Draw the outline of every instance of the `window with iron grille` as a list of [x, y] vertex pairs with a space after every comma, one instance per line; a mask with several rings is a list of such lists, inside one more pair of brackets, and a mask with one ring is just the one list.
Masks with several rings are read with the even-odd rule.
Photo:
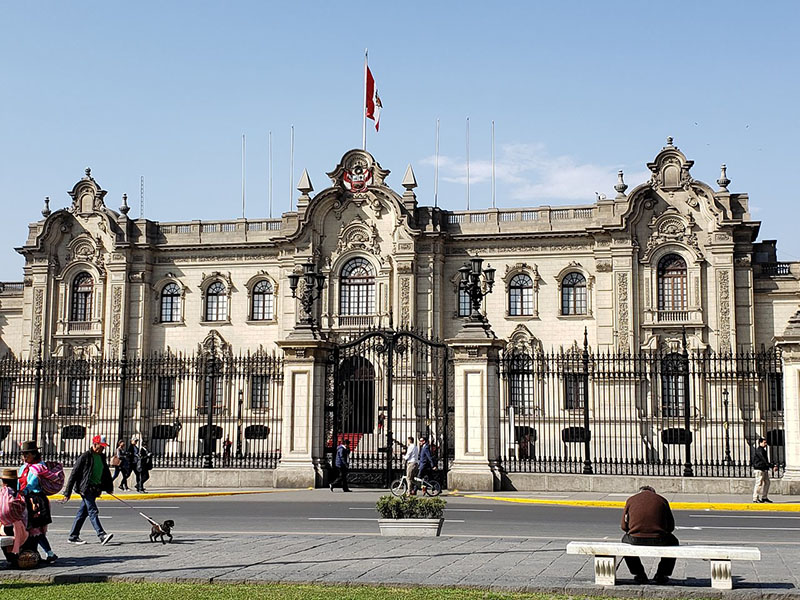
[[92, 276], [85, 272], [81, 272], [73, 279], [70, 317], [72, 322], [81, 322], [90, 321], [92, 317], [92, 303], [93, 281]]
[[261, 280], [254, 285], [252, 295], [252, 320], [272, 320], [274, 317], [274, 292], [272, 283], [266, 280]]
[[68, 401], [64, 411], [66, 415], [77, 416], [84, 416], [89, 414], [90, 396], [90, 378], [74, 377], [69, 380]]
[[8, 411], [13, 410], [14, 392], [14, 379], [10, 377], [0, 378], [0, 411]]
[[562, 281], [561, 287], [562, 305], [561, 315], [583, 315], [587, 314], [587, 290], [585, 278], [581, 273], [573, 272], [566, 275]]
[[[222, 377], [216, 377], [206, 376], [204, 380], [203, 393], [203, 401], [202, 405], [198, 407], [200, 414], [207, 415], [213, 400], [214, 414], [220, 414], [223, 402], [223, 382]], [[212, 382], [216, 379], [216, 385]]]
[[687, 268], [685, 260], [681, 256], [674, 254], [665, 255], [659, 262], [657, 271], [658, 285], [658, 310], [669, 311], [682, 311], [687, 310]]
[[769, 410], [772, 412], [779, 412], [784, 410], [783, 395], [783, 374], [779, 372], [768, 373]]
[[169, 283], [162, 288], [161, 297], [161, 323], [178, 322], [181, 320], [181, 288], [175, 283]]
[[175, 406], [176, 390], [177, 381], [175, 376], [160, 376], [158, 379], [158, 401], [157, 406], [159, 410], [174, 410]]
[[515, 409], [516, 415], [534, 415], [535, 398], [534, 387], [535, 383], [532, 357], [527, 354], [513, 354], [507, 358], [509, 405]]
[[471, 301], [469, 295], [465, 289], [459, 289], [458, 294], [458, 317], [465, 317], [470, 316], [471, 312]]
[[371, 263], [365, 259], [358, 257], [347, 262], [342, 269], [340, 279], [340, 315], [344, 316], [357, 315], [371, 315], [375, 313], [375, 270]]
[[509, 315], [514, 316], [533, 315], [533, 281], [530, 276], [523, 274], [517, 274], [511, 280], [509, 286]]
[[567, 410], [580, 410], [584, 408], [585, 402], [584, 383], [585, 375], [578, 373], [569, 373], [564, 375], [564, 408]]
[[672, 353], [661, 359], [661, 412], [663, 417], [682, 417], [684, 413], [685, 387], [687, 374], [685, 372], [684, 360], [683, 356], [677, 353]]
[[250, 408], [254, 410], [265, 410], [269, 408], [269, 401], [270, 379], [269, 375], [253, 375], [251, 378], [251, 387]]
[[205, 321], [223, 321], [227, 320], [228, 304], [228, 300], [225, 287], [221, 282], [217, 281], [209, 286], [206, 292], [206, 300]]

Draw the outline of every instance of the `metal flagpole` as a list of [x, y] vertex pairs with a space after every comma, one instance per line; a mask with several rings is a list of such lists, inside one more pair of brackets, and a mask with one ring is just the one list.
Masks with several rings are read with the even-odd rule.
[[364, 72], [364, 89], [363, 108], [362, 135], [362, 149], [366, 151], [366, 131], [367, 109], [367, 79], [368, 57], [368, 49], [365, 49]]
[[492, 127], [492, 208], [495, 209], [496, 207], [496, 194], [495, 181], [496, 183], [495, 174], [495, 123], [493, 119], [491, 123]]
[[291, 124], [290, 133], [290, 184], [289, 188], [290, 204], [290, 211], [294, 211], [293, 194], [293, 171], [294, 149], [294, 128]]
[[245, 157], [246, 147], [245, 134], [242, 134], [242, 218], [245, 219], [245, 179], [246, 175], [245, 170]]
[[270, 130], [268, 136], [269, 144], [268, 142], [269, 154], [268, 159], [269, 163], [268, 167], [269, 185], [268, 195], [269, 197], [269, 218], [271, 219], [273, 215], [273, 177], [272, 154], [272, 133]]
[[469, 154], [469, 116], [466, 119], [466, 210], [469, 211], [470, 209], [470, 176], [469, 163], [470, 159]]
[[439, 133], [440, 121], [437, 117], [436, 124], [435, 154], [435, 170], [434, 193], [434, 207], [438, 207], [438, 183], [439, 175]]

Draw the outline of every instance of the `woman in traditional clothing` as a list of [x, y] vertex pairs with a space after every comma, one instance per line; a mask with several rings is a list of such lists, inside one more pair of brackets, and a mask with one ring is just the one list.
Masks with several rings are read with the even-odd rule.
[[3, 468], [0, 474], [0, 480], [3, 484], [0, 488], [0, 525], [3, 535], [13, 537], [13, 543], [9, 545], [2, 544], [2, 550], [6, 559], [13, 568], [17, 568], [20, 553], [27, 550], [35, 550], [36, 542], [30, 538], [27, 529], [27, 512], [24, 497], [17, 492], [18, 484], [17, 470], [13, 468]]
[[25, 499], [28, 514], [27, 527], [29, 535], [36, 539], [37, 544], [46, 552], [45, 562], [49, 564], [54, 562], [58, 557], [53, 551], [47, 538], [47, 529], [52, 520], [49, 500], [43, 488], [43, 479], [48, 476], [48, 467], [42, 460], [41, 454], [35, 441], [25, 441], [21, 448], [24, 463], [18, 469], [19, 491]]

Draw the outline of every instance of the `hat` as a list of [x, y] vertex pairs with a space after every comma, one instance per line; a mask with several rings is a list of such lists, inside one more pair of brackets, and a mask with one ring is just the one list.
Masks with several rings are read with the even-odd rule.
[[104, 447], [108, 447], [109, 444], [107, 443], [106, 436], [102, 435], [97, 435], [92, 438], [92, 445], [100, 445]]
[[21, 453], [32, 452], [38, 452], [39, 450], [36, 441], [25, 441], [20, 445]]
[[7, 480], [18, 480], [17, 470], [14, 468], [3, 468], [0, 475], [0, 479]]

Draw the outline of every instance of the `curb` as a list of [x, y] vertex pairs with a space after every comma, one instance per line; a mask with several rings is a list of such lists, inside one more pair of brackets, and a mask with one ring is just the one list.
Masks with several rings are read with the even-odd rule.
[[[716, 502], [669, 502], [672, 510], [709, 510], [755, 512], [800, 512], [800, 503], [769, 504]], [[570, 506], [581, 507], [624, 508], [626, 501], [578, 500], [567, 500], [520, 498], [515, 498], [458, 493], [454, 494], [463, 497], [513, 503]]]
[[[180, 498], [229, 496], [261, 494], [265, 494], [302, 491], [302, 489], [265, 489], [263, 490], [250, 490], [207, 492], [182, 492], [115, 494], [112, 496], [106, 493], [96, 499], [99, 501], [107, 501], [114, 500], [114, 497], [125, 500], [148, 500], [157, 499]], [[50, 500], [57, 501], [65, 499], [63, 494], [58, 494], [49, 496]]]

